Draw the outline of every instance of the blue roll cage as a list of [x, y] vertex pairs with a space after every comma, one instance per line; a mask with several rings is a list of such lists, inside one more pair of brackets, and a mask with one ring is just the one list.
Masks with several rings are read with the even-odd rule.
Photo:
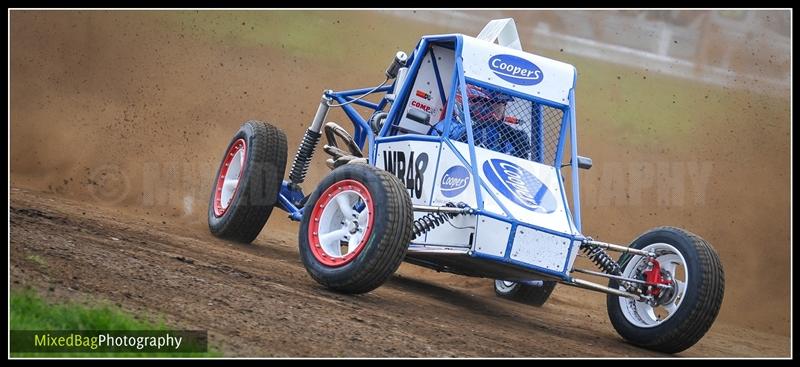
[[[472, 171], [479, 205], [477, 209], [483, 212], [480, 187], [481, 181], [477, 171], [477, 165], [472, 128], [467, 99], [462, 99], [469, 149], [469, 162], [465, 159], [453, 145], [448, 136], [456, 98], [450, 98], [447, 102], [445, 115], [444, 130], [441, 135], [403, 134], [397, 135], [392, 123], [403, 108], [425, 54], [432, 44], [455, 44], [455, 66], [453, 71], [450, 95], [455, 95], [455, 88], [459, 86], [461, 95], [466, 95], [466, 82], [477, 85], [498, 89], [505, 93], [564, 111], [554, 163], [563, 200], [567, 202], [563, 188], [563, 180], [560, 168], [563, 156], [567, 129], [570, 133], [571, 185], [573, 195], [572, 210], [566, 205], [568, 220], [570, 216], [579, 234], [581, 230], [580, 198], [575, 110], [575, 79], [568, 94], [568, 104], [559, 104], [530, 95], [526, 95], [510, 89], [484, 83], [464, 76], [461, 52], [463, 41], [461, 35], [456, 34], [423, 36], [406, 63], [410, 65], [408, 76], [401, 90], [397, 93], [384, 124], [376, 137], [366, 120], [350, 104], [356, 104], [370, 109], [375, 112], [382, 112], [389, 102], [385, 94], [394, 89], [395, 83], [377, 88], [372, 93], [384, 93], [383, 98], [377, 103], [355, 98], [374, 89], [365, 88], [335, 92], [326, 90], [323, 96], [337, 102], [351, 121], [354, 129], [353, 139], [359, 148], [363, 150], [365, 143], [369, 142], [368, 162], [373, 165], [376, 163], [377, 144], [395, 141], [427, 141], [447, 144], [460, 161]], [[279, 206], [288, 213], [291, 220], [301, 221], [304, 208], [299, 205], [305, 196], [300, 188], [284, 179], [278, 198]], [[440, 92], [443, 89], [438, 67], [434, 67]]]

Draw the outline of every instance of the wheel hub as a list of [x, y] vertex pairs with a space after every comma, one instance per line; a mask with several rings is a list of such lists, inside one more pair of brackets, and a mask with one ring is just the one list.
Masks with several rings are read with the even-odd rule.
[[360, 230], [359, 224], [357, 220], [355, 219], [351, 221], [347, 224], [348, 233], [349, 232], [350, 234], [354, 234]]
[[318, 261], [325, 265], [333, 267], [342, 266], [352, 261], [364, 248], [372, 229], [374, 208], [371, 197], [365, 185], [355, 180], [342, 180], [328, 187], [320, 196], [313, 208], [309, 228], [309, 243], [313, 254]]
[[658, 305], [667, 305], [675, 301], [677, 296], [682, 290], [678, 290], [678, 283], [673, 280], [671, 274], [667, 273], [663, 274], [663, 278], [671, 287], [669, 288], [661, 289], [655, 299]]
[[659, 299], [662, 295], [662, 288], [658, 285], [672, 286], [671, 275], [667, 271], [662, 271], [661, 266], [657, 259], [652, 259], [647, 265], [647, 269], [643, 273], [645, 277], [645, 281], [649, 284], [646, 294], [651, 295], [657, 299]]
[[[620, 297], [619, 302], [624, 317], [630, 322], [638, 327], [649, 328], [657, 326], [669, 319], [675, 314], [680, 306], [685, 295], [690, 276], [685, 260], [678, 250], [671, 245], [664, 243], [654, 243], [641, 250], [657, 254], [652, 262], [647, 258], [640, 256], [634, 256], [625, 267], [622, 276], [641, 279], [653, 284], [646, 286], [645, 294], [649, 300], [641, 301]], [[663, 284], [672, 286], [668, 288], [659, 288], [654, 284]]]

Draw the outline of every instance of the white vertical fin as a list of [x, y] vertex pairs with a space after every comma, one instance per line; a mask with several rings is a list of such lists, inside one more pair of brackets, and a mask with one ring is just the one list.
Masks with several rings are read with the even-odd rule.
[[476, 38], [490, 42], [497, 42], [499, 45], [516, 49], [522, 51], [522, 49], [515, 22], [512, 18], [490, 20], [487, 24]]

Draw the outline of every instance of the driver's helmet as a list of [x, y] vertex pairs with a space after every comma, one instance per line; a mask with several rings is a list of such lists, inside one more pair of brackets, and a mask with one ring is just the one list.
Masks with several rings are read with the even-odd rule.
[[501, 122], [504, 120], [506, 105], [509, 101], [514, 99], [507, 94], [497, 91], [472, 85], [467, 85], [467, 94], [471, 117], [473, 121], [477, 123], [496, 122]]

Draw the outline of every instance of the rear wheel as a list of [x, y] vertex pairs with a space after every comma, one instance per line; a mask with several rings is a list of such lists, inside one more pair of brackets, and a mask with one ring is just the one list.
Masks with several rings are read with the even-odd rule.
[[541, 285], [528, 284], [501, 280], [495, 280], [494, 286], [495, 292], [500, 297], [535, 306], [542, 306], [549, 298], [556, 285], [556, 281], [538, 281]]
[[208, 222], [211, 233], [218, 237], [244, 243], [250, 243], [257, 237], [270, 215], [278, 197], [285, 169], [287, 154], [286, 136], [281, 130], [265, 122], [252, 120], [244, 123], [231, 140], [215, 176], [208, 211]]
[[[671, 227], [659, 227], [645, 233], [635, 240], [630, 247], [655, 253], [657, 263], [650, 264], [646, 258], [636, 255], [624, 254], [619, 261], [622, 268], [622, 276], [643, 280], [657, 276], [658, 281], [672, 286], [650, 294], [653, 300], [646, 302], [611, 295], [607, 296], [607, 308], [612, 325], [623, 338], [638, 346], [667, 353], [677, 353], [686, 349], [698, 342], [709, 329], [719, 312], [724, 294], [724, 271], [720, 260], [712, 246], [698, 236], [682, 229]], [[616, 280], [611, 280], [608, 287], [623, 289]]]
[[404, 186], [397, 177], [385, 171], [366, 164], [352, 163], [336, 168], [321, 182], [306, 204], [299, 232], [299, 251], [304, 265], [311, 277], [324, 286], [343, 293], [363, 293], [371, 291], [385, 282], [397, 269], [405, 256], [412, 234], [413, 210], [410, 198]]

